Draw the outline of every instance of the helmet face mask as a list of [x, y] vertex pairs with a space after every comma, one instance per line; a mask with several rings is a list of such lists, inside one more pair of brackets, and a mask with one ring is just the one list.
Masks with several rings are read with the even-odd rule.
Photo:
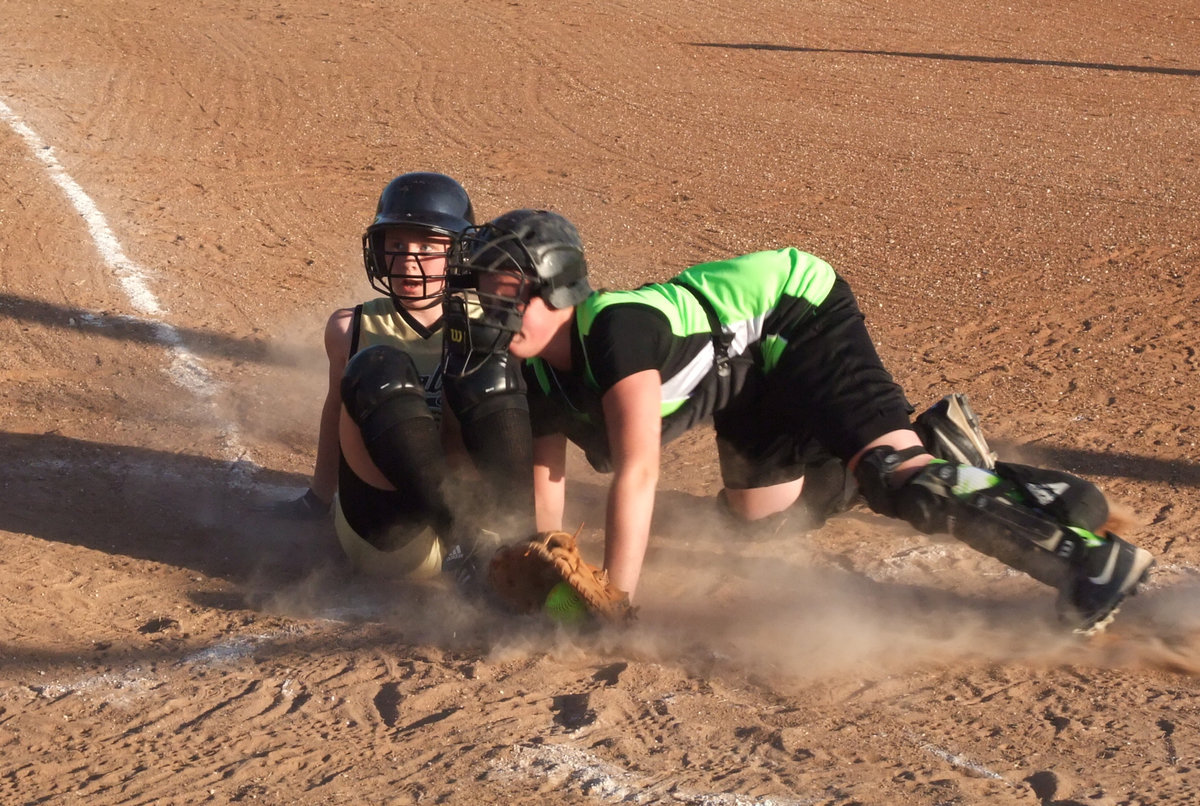
[[379, 199], [375, 216], [362, 238], [365, 269], [372, 288], [390, 298], [397, 309], [424, 310], [441, 304], [446, 278], [445, 259], [450, 243], [464, 230], [474, 224], [474, 212], [467, 193], [457, 181], [440, 173], [413, 172], [396, 177], [386, 186]]
[[451, 243], [449, 236], [422, 228], [406, 226], [378, 228], [364, 236], [367, 275], [373, 289], [391, 298], [397, 307], [419, 310], [430, 308], [441, 303], [446, 277], [446, 259]]
[[447, 374], [462, 376], [481, 366], [487, 356], [506, 352], [514, 335], [521, 331], [525, 309], [534, 298], [541, 298], [549, 308], [561, 309], [579, 304], [591, 293], [582, 243], [574, 226], [559, 214], [541, 210], [517, 210], [505, 214], [480, 227], [470, 227], [458, 238], [449, 258], [445, 315], [448, 330], [445, 345]]

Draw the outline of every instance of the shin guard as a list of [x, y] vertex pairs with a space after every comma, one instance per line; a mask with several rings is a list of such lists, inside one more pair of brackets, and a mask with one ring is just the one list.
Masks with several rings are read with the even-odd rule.
[[912, 452], [882, 447], [864, 454], [856, 473], [869, 505], [879, 513], [903, 519], [925, 534], [949, 534], [1005, 564], [1055, 588], [1062, 588], [1083, 556], [1087, 531], [1074, 529], [1023, 503], [1024, 495], [1018, 485], [985, 469], [935, 460], [899, 486], [893, 486], [893, 472]]
[[532, 530], [534, 523], [532, 437], [528, 406], [519, 364], [506, 355], [490, 357], [477, 371], [462, 377], [448, 377], [445, 382], [446, 400], [459, 422], [465, 447], [485, 486], [484, 494], [479, 497], [489, 511], [480, 515], [485, 518], [496, 518], [499, 522], [489, 524], [489, 528], [499, 528], [519, 534]]

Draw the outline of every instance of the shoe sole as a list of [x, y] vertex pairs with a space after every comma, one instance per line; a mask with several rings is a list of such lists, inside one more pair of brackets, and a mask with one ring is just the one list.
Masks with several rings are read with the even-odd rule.
[[[935, 455], [956, 463], [980, 466], [990, 470], [994, 468], [997, 456], [988, 444], [980, 426], [978, 418], [967, 402], [965, 395], [955, 393], [948, 396], [917, 418], [918, 433], [924, 428], [927, 437], [941, 442], [945, 456], [935, 451]], [[958, 437], [968, 443], [969, 448], [965, 449], [960, 445]], [[944, 403], [942, 410], [934, 412]], [[926, 447], [934, 448], [932, 444]]]

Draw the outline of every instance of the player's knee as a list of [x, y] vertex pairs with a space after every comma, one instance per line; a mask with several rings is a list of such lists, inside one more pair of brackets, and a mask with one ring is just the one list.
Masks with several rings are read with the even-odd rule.
[[433, 417], [424, 400], [425, 390], [418, 371], [410, 355], [388, 345], [376, 345], [355, 354], [347, 364], [340, 385], [342, 401], [352, 420], [359, 425], [385, 405], [403, 419]]
[[732, 490], [724, 487], [717, 495], [718, 505], [725, 514], [741, 523], [756, 523], [781, 518], [792, 501], [782, 504], [772, 501], [764, 501], [747, 490]]

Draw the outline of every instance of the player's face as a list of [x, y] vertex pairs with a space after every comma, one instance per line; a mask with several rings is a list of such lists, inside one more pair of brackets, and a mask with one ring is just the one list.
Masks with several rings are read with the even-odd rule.
[[389, 272], [390, 286], [394, 294], [400, 298], [402, 304], [432, 299], [441, 294], [445, 285], [446, 257], [451, 241], [448, 237], [420, 229], [392, 228], [385, 233], [383, 246]]
[[520, 330], [514, 334], [509, 344], [508, 350], [512, 355], [522, 358], [538, 355], [535, 346], [539, 320], [538, 312], [544, 308], [539, 298], [529, 299], [531, 289], [529, 283], [524, 281], [522, 276], [516, 272], [489, 272], [481, 275], [479, 287], [483, 299], [493, 300], [495, 304], [520, 315]]
[[520, 331], [512, 337], [509, 347], [509, 352], [519, 358], [529, 358], [541, 355], [548, 344], [554, 328], [554, 311], [539, 297], [535, 297], [525, 307]]

